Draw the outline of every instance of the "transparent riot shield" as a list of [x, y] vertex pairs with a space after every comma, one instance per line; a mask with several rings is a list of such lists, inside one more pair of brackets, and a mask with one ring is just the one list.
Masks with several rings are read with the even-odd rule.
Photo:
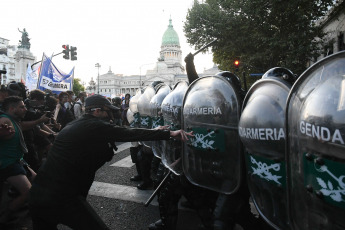
[[[186, 91], [188, 87], [188, 83], [184, 81], [179, 81], [175, 86], [171, 93], [166, 96], [162, 103], [161, 108], [164, 119], [164, 125], [168, 125], [171, 130], [177, 130], [181, 129], [181, 122], [183, 98]], [[170, 139], [171, 140], [158, 141], [154, 142], [157, 151], [157, 155], [161, 154], [161, 158], [164, 165], [177, 175], [180, 175], [182, 171], [182, 163], [181, 159], [182, 145], [181, 141]]]
[[238, 125], [241, 109], [241, 102], [239, 94], [233, 85], [223, 77], [217, 76], [207, 76], [195, 80], [189, 87], [185, 95], [183, 105], [183, 129], [189, 131], [193, 131], [195, 136], [185, 143], [182, 157], [183, 171], [188, 179], [194, 184], [218, 192], [226, 194], [231, 194], [237, 191], [241, 182], [242, 159], [240, 139], [238, 135]]
[[345, 122], [345, 52], [343, 51], [325, 58], [314, 64], [303, 73], [292, 88], [287, 101], [286, 114], [286, 130], [287, 136], [286, 141], [287, 149], [286, 153], [287, 159], [289, 218], [293, 229], [311, 229], [336, 230], [345, 229]]
[[150, 107], [149, 105], [152, 98], [155, 94], [156, 93], [155, 89], [151, 86], [147, 86], [142, 94], [138, 100], [137, 106], [139, 114], [140, 114], [140, 128], [151, 128], [152, 126], [152, 120], [151, 116]]
[[[129, 110], [130, 110], [132, 114], [129, 115], [134, 117], [133, 118], [132, 120], [132, 117], [128, 117], [128, 113], [127, 111], [127, 119], [129, 122], [131, 128], [132, 127], [139, 127], [140, 125], [140, 116], [137, 105], [138, 103], [138, 101], [142, 94], [142, 90], [141, 89], [137, 90], [135, 95], [131, 98], [129, 105], [129, 106], [128, 112]], [[130, 122], [131, 119], [132, 122]]]
[[163, 126], [164, 124], [164, 122], [161, 111], [161, 105], [164, 99], [171, 91], [170, 87], [167, 85], [162, 85], [158, 90], [156, 94], [151, 100], [149, 105], [152, 119], [152, 128], [155, 128], [159, 126]]
[[[127, 116], [126, 114], [127, 118], [127, 119], [131, 127], [132, 127], [132, 124], [134, 124], [134, 119], [135, 121], [134, 114], [131, 110], [130, 107], [127, 111]], [[133, 126], [134, 128], [134, 125]]]
[[[164, 119], [161, 110], [161, 105], [164, 99], [171, 91], [170, 87], [168, 85], [162, 84], [161, 84], [155, 96], [151, 99], [150, 104], [150, 108], [152, 120], [152, 128], [155, 128], [159, 126], [163, 126], [164, 124]], [[153, 152], [156, 157], [160, 158], [161, 156], [159, 149], [160, 148], [155, 142], [154, 144], [155, 140], [150, 142], [145, 142], [145, 144], [150, 146], [151, 147]]]
[[246, 95], [239, 124], [239, 134], [245, 149], [244, 153], [247, 172], [247, 181], [252, 199], [259, 213], [270, 225], [276, 229], [288, 229], [287, 205], [287, 201], [285, 148], [285, 132], [284, 128], [285, 120], [285, 106], [288, 95], [292, 85], [289, 83], [278, 78], [269, 77], [258, 81], [252, 86]]

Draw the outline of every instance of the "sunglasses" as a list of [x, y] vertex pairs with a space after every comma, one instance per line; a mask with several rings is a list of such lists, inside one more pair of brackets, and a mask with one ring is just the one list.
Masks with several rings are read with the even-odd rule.
[[91, 109], [90, 110], [90, 111], [94, 111], [98, 110], [103, 111], [111, 111], [109, 109], [99, 108], [93, 108]]

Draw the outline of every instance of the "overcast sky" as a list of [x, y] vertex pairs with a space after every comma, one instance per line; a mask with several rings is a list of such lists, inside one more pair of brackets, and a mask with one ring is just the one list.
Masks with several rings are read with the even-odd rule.
[[[1, 16], [0, 37], [10, 40], [10, 45], [17, 45], [22, 36], [18, 29], [22, 30], [25, 28], [29, 35], [31, 46], [30, 51], [40, 60], [44, 51], [49, 56], [61, 52], [63, 43], [77, 47], [77, 61], [66, 60], [60, 55], [53, 58], [53, 62], [63, 71], [68, 73], [75, 65], [75, 77], [80, 78], [83, 82], [88, 83], [92, 77], [96, 78], [97, 74], [96, 62], [101, 65], [100, 74], [108, 72], [110, 66], [113, 73], [131, 75], [140, 74], [144, 75], [147, 69], [152, 69], [159, 55], [162, 37], [168, 26], [170, 15], [175, 30], [179, 36], [183, 59], [190, 52], [194, 52], [193, 48], [187, 43], [183, 33], [183, 26], [188, 9], [192, 6], [194, 0], [70, 0], [9, 0], [1, 2]], [[195, 63], [198, 73], [213, 66], [212, 56], [209, 52], [208, 54], [198, 54], [195, 58]]]

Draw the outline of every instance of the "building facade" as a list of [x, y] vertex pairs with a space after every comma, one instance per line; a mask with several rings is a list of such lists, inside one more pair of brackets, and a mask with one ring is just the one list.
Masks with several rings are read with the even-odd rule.
[[6, 84], [10, 81], [16, 79], [15, 74], [15, 54], [17, 50], [18, 49], [14, 46], [10, 46], [9, 44], [9, 40], [8, 40], [4, 38], [0, 38], [0, 70], [2, 70], [2, 72], [0, 82], [2, 84]]
[[327, 34], [324, 38], [322, 50], [323, 49], [322, 54], [313, 61], [315, 62], [327, 56], [343, 50], [345, 50], [345, 36], [344, 38], [345, 30], [345, 1], [340, 1], [333, 6], [325, 17], [318, 22], [321, 24], [323, 31]]
[[0, 84], [8, 84], [10, 81], [25, 82], [27, 69], [28, 64], [32, 64], [35, 62], [36, 58], [30, 51], [28, 47], [19, 47], [14, 45], [10, 45], [8, 39], [2, 38], [0, 36], [0, 69], [2, 72], [0, 79]]
[[[159, 57], [153, 69], [147, 70], [145, 75], [127, 75], [113, 73], [110, 67], [108, 72], [97, 77], [95, 82], [91, 80], [87, 89], [87, 93], [91, 94], [96, 93], [112, 98], [116, 96], [122, 97], [127, 93], [134, 95], [139, 88], [149, 85], [155, 81], [161, 81], [172, 87], [174, 85], [179, 81], [183, 80], [188, 81], [184, 66], [182, 63], [182, 52], [177, 32], [174, 30], [171, 19], [169, 19], [169, 25], [162, 37], [161, 49], [159, 53]], [[204, 71], [203, 73], [199, 73], [199, 76], [212, 75], [220, 71], [215, 64], [214, 67]]]

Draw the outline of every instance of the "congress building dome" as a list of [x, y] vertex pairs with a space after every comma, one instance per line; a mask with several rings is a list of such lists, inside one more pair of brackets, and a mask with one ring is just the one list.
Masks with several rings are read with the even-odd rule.
[[173, 45], [180, 46], [179, 39], [178, 35], [174, 29], [172, 24], [172, 20], [170, 17], [169, 22], [169, 24], [167, 29], [163, 35], [162, 40], [162, 46], [168, 46]]

